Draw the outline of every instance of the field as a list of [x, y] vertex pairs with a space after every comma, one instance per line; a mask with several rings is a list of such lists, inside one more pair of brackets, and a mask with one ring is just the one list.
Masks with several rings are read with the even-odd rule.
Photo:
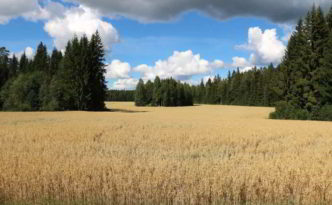
[[107, 103], [114, 110], [110, 112], [76, 112], [0, 113], [0, 204], [222, 204], [332, 204], [332, 123], [326, 122], [290, 121], [267, 120], [272, 108], [257, 108], [225, 106], [210, 106], [206, 105], [178, 108], [139, 108], [130, 103]]

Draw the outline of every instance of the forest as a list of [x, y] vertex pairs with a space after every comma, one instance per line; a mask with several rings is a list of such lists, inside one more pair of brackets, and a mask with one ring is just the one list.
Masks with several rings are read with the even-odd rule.
[[135, 106], [163, 106], [167, 107], [176, 106], [193, 106], [193, 100], [192, 91], [190, 85], [182, 83], [171, 78], [161, 80], [158, 75], [153, 82], [149, 81], [148, 80], [146, 84], [141, 78], [139, 81], [136, 88], [135, 97]]
[[30, 59], [24, 54], [18, 59], [15, 55], [11, 55], [5, 47], [0, 48], [0, 109], [18, 111], [77, 110], [101, 110], [105, 109], [104, 101], [135, 101], [136, 106], [189, 106], [195, 103], [204, 104], [214, 104], [252, 106], [276, 106], [276, 111], [269, 116], [274, 119], [332, 120], [332, 7], [326, 16], [321, 8], [313, 6], [304, 19], [300, 19], [289, 41], [285, 55], [280, 64], [276, 66], [272, 65], [261, 68], [255, 68], [246, 72], [242, 72], [238, 69], [228, 73], [228, 77], [222, 78], [218, 76], [194, 86], [171, 79], [161, 79], [157, 76], [153, 82], [140, 80], [135, 91], [108, 91], [106, 86], [104, 58], [105, 54], [99, 33], [97, 31], [89, 40], [85, 35], [80, 39], [76, 37], [69, 41], [64, 52], [54, 49], [51, 55], [48, 54], [46, 46], [40, 42], [34, 57]]
[[108, 90], [106, 96], [106, 101], [121, 102], [131, 102], [135, 101], [135, 91], [133, 90]]
[[[241, 72], [238, 68], [236, 71], [230, 72], [226, 78], [222, 78], [218, 75], [213, 79], [209, 79], [205, 84], [202, 79], [200, 85], [185, 88], [191, 93], [194, 103], [207, 104], [238, 105], [245, 106], [276, 106], [276, 112], [270, 114], [270, 118], [275, 119], [321, 120], [332, 120], [332, 7], [327, 15], [324, 14], [321, 8], [313, 6], [312, 10], [307, 14], [306, 18], [299, 20], [295, 30], [290, 38], [286, 52], [281, 64], [275, 67], [271, 64], [270, 66], [261, 68], [254, 68], [247, 72]], [[137, 96], [142, 96], [142, 86], [138, 85], [136, 92]], [[145, 94], [153, 93], [152, 88], [145, 90]], [[157, 105], [152, 99], [152, 104]], [[160, 91], [164, 94], [165, 89]], [[153, 86], [150, 81], [149, 86]], [[171, 104], [175, 106], [180, 104]], [[141, 80], [139, 84], [143, 84]]]
[[9, 57], [9, 52], [5, 47], [0, 48], [0, 109], [14, 111], [50, 111], [73, 110], [104, 110], [105, 106], [104, 102], [106, 98], [106, 87], [104, 63], [104, 51], [102, 42], [99, 33], [97, 32], [89, 39], [85, 36], [79, 39], [76, 37], [69, 41], [63, 55], [61, 51], [54, 49], [50, 57], [48, 54], [47, 47], [42, 43], [39, 44], [35, 55], [33, 59], [28, 59], [24, 53], [19, 59], [14, 55]]

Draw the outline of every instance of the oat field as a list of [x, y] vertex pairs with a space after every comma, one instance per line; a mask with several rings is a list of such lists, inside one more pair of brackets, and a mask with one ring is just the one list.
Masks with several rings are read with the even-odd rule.
[[0, 113], [0, 204], [222, 204], [332, 204], [332, 122], [284, 121], [267, 120], [272, 108], [263, 108], [201, 105], [192, 107], [172, 108], [139, 108], [130, 103], [108, 103], [113, 112], [62, 112], [14, 113], [8, 112]]

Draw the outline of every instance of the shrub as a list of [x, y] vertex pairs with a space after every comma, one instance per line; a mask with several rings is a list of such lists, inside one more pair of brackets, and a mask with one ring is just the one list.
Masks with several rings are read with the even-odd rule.
[[276, 103], [276, 111], [270, 114], [269, 118], [272, 119], [284, 119], [303, 120], [310, 120], [311, 118], [311, 113], [304, 109], [300, 109], [296, 108], [290, 104], [284, 101], [283, 101]]
[[314, 113], [314, 115], [313, 119], [315, 120], [328, 121], [332, 121], [332, 105], [326, 105], [324, 106]]

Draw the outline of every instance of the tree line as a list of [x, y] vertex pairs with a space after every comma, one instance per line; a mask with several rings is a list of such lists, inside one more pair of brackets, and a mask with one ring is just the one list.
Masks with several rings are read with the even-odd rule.
[[146, 84], [141, 78], [137, 85], [135, 93], [135, 106], [163, 106], [167, 107], [180, 106], [193, 106], [193, 98], [191, 89], [190, 85], [182, 83], [171, 78], [161, 80], [158, 75], [153, 82], [149, 80]]
[[75, 37], [67, 43], [64, 54], [56, 49], [54, 49], [51, 55], [48, 55], [47, 48], [43, 43], [39, 44], [35, 55], [33, 59], [28, 59], [25, 53], [18, 59], [14, 54], [11, 58], [8, 51], [5, 47], [0, 48], [0, 109], [4, 110], [23, 111], [35, 111], [72, 110], [101, 110], [105, 109], [106, 87], [106, 82], [104, 76], [105, 70], [103, 45], [99, 33], [97, 32], [89, 39], [85, 36], [79, 39]]
[[246, 72], [242, 72], [238, 69], [232, 72], [229, 71], [227, 78], [222, 79], [220, 76], [216, 76], [212, 79], [209, 79], [205, 84], [202, 79], [200, 84], [196, 86], [192, 86], [192, 90], [194, 98], [194, 102], [200, 104], [216, 104], [231, 105], [254, 106], [274, 106], [276, 102], [280, 101], [281, 97], [276, 93], [277, 80], [280, 68], [276, 68], [272, 65], [258, 69], [256, 67], [251, 70]]
[[120, 101], [127, 102], [131, 102], [135, 101], [135, 91], [133, 90], [108, 90], [107, 93], [106, 97], [106, 101], [115, 101], [122, 102]]

